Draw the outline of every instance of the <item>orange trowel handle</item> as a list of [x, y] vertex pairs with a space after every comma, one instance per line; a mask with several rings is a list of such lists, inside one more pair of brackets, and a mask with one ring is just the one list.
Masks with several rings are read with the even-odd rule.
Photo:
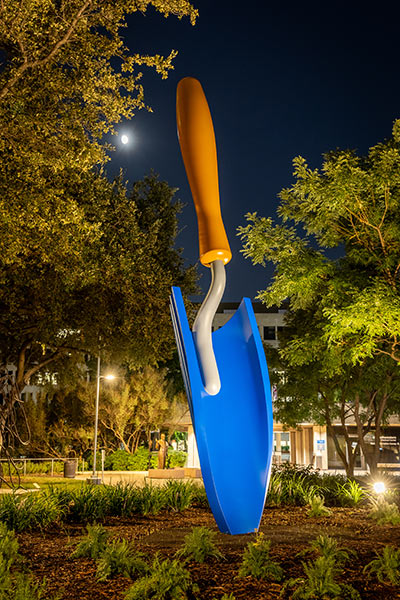
[[215, 260], [222, 260], [225, 264], [229, 262], [232, 256], [221, 215], [219, 194], [217, 156], [213, 124], [207, 101], [200, 82], [194, 78], [186, 77], [179, 82], [177, 90], [177, 117], [178, 135], [182, 154], [196, 210], [198, 223], [199, 235], [200, 260], [203, 265], [208, 266]]

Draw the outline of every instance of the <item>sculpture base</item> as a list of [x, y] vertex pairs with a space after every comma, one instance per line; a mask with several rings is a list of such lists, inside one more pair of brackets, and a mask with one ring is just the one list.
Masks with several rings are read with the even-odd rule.
[[185, 477], [185, 470], [182, 468], [175, 468], [173, 469], [149, 469], [148, 473], [148, 477], [152, 479], [180, 479]]

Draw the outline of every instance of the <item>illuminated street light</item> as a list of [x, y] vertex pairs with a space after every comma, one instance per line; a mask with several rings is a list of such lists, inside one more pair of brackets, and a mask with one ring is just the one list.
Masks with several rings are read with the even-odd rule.
[[86, 481], [93, 484], [101, 484], [101, 479], [97, 477], [96, 467], [97, 453], [98, 422], [99, 407], [100, 387], [100, 380], [105, 379], [110, 381], [115, 379], [117, 377], [115, 375], [110, 373], [106, 375], [102, 376], [100, 373], [100, 356], [98, 356], [97, 363], [97, 380], [96, 393], [95, 416], [94, 443], [93, 466], [93, 471], [91, 477]]
[[121, 143], [125, 145], [129, 143], [129, 137], [125, 134], [124, 133], [121, 137]]
[[379, 481], [381, 482], [375, 482], [373, 485], [374, 492], [377, 494], [382, 494], [386, 491], [386, 487], [384, 483], [385, 482]]

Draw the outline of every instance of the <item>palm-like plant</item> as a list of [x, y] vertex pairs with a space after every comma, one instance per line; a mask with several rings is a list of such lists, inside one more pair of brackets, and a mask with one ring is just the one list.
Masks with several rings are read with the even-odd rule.
[[87, 525], [87, 534], [78, 544], [71, 556], [73, 558], [84, 557], [88, 557], [96, 560], [105, 550], [109, 536], [108, 532], [102, 525], [94, 524], [92, 525]]
[[398, 585], [400, 584], [400, 550], [388, 545], [384, 547], [382, 554], [376, 553], [377, 557], [365, 566], [363, 572], [368, 573], [368, 577], [375, 573], [380, 582], [385, 584]]
[[257, 578], [275, 581], [280, 581], [283, 576], [283, 569], [277, 564], [270, 559], [270, 551], [271, 541], [264, 538], [263, 534], [259, 533], [255, 541], [248, 544], [243, 556], [243, 560], [238, 573], [239, 577], [251, 576]]
[[126, 540], [116, 540], [106, 546], [98, 561], [97, 574], [98, 581], [104, 581], [113, 576], [119, 574], [130, 578], [134, 573], [142, 575], [148, 572], [149, 567], [144, 558], [144, 554], [137, 552], [130, 546]]
[[207, 559], [212, 558], [219, 560], [225, 558], [216, 545], [215, 542], [216, 533], [205, 527], [198, 527], [193, 529], [191, 533], [185, 536], [184, 545], [182, 549], [177, 552], [177, 557], [181, 557], [201, 563], [205, 562]]
[[308, 517], [314, 517], [331, 516], [331, 510], [324, 505], [324, 497], [317, 495], [315, 495], [309, 498], [309, 509], [307, 513]]

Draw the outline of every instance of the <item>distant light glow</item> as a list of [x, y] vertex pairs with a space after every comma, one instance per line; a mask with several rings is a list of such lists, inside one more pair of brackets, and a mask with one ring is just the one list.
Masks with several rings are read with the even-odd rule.
[[125, 145], [128, 144], [129, 140], [129, 137], [125, 134], [124, 133], [121, 137], [121, 143]]
[[113, 380], [117, 377], [113, 374], [108, 374], [104, 376], [105, 379], [109, 380]]
[[386, 487], [384, 483], [385, 482], [376, 482], [373, 484], [373, 488], [376, 494], [382, 494], [386, 491]]

